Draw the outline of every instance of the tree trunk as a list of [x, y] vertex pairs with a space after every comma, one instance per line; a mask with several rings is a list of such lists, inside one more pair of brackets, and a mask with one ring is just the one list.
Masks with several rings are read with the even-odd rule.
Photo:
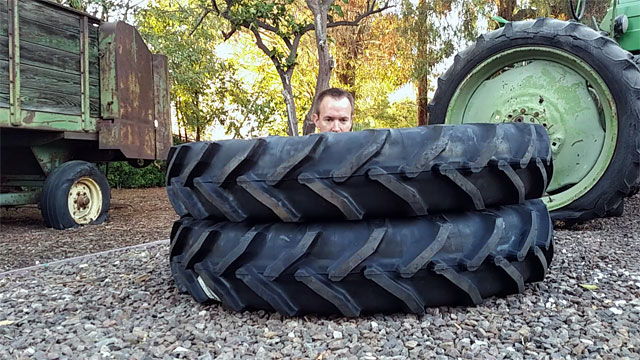
[[315, 33], [315, 38], [318, 51], [318, 57], [319, 65], [314, 97], [311, 108], [306, 114], [303, 127], [303, 135], [312, 134], [315, 130], [315, 125], [311, 119], [316, 103], [318, 93], [328, 88], [334, 63], [334, 59], [330, 55], [327, 37], [327, 16], [329, 8], [334, 2], [331, 0], [307, 0], [306, 2], [314, 17]]
[[497, 2], [498, 12], [498, 16], [499, 16], [507, 20], [513, 20], [514, 13], [516, 8], [517, 2], [516, 0], [498, 0]]
[[[422, 68], [419, 72], [420, 76], [418, 78], [418, 91], [416, 100], [417, 104], [417, 110], [418, 126], [424, 125], [428, 125], [428, 102], [429, 78], [430, 70], [432, 67], [429, 50], [429, 33], [426, 28], [429, 25], [425, 24], [421, 24], [424, 34], [424, 35], [418, 38], [418, 55], [417, 64]], [[426, 0], [419, 0], [418, 5], [418, 19], [428, 19], [429, 17], [430, 10]]]
[[428, 106], [428, 93], [429, 83], [428, 76], [424, 76], [419, 80], [418, 87], [417, 100], [418, 114], [418, 126], [428, 125], [429, 121]]
[[199, 103], [200, 105], [200, 99], [199, 92], [197, 92], [193, 95], [195, 95], [194, 105], [195, 105], [196, 112], [195, 117], [196, 115], [196, 122], [195, 126], [196, 130], [196, 140], [194, 141], [200, 141], [201, 135], [200, 137], [201, 133], [202, 130], [200, 124], [201, 126], [201, 117]]
[[298, 136], [298, 127], [297, 120], [296, 109], [292, 87], [291, 82], [291, 76], [292, 72], [288, 72], [286, 73], [279, 71], [279, 74], [283, 85], [283, 89], [282, 93], [285, 101], [287, 111], [288, 125], [288, 136]]
[[333, 36], [336, 40], [336, 46], [342, 48], [346, 49], [346, 52], [340, 60], [335, 65], [334, 71], [336, 76], [340, 83], [345, 85], [345, 86], [353, 96], [355, 100], [357, 96], [356, 91], [356, 66], [354, 65], [358, 60], [360, 56], [360, 45], [363, 41], [363, 25], [359, 25], [354, 28], [348, 28], [341, 30], [344, 32], [348, 32], [348, 34], [341, 34], [341, 36]]

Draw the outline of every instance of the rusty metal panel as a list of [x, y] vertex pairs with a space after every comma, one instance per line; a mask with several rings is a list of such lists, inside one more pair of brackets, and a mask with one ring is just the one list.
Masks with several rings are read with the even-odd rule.
[[170, 105], [170, 95], [168, 67], [168, 58], [163, 55], [153, 54], [153, 62], [155, 110], [155, 124], [156, 159], [166, 159], [170, 148], [172, 145], [172, 140]]
[[124, 119], [133, 119], [137, 122], [146, 122], [148, 126], [153, 124], [154, 106], [153, 92], [147, 90], [153, 89], [152, 55], [136, 29], [124, 23], [118, 23], [116, 33], [116, 78], [118, 86], [118, 94], [120, 109], [120, 117]]
[[156, 159], [154, 118], [155, 114], [154, 103], [154, 87], [153, 64], [153, 56], [135, 28], [123, 22], [101, 24], [100, 29], [101, 73], [100, 71], [102, 118], [112, 121], [102, 121], [99, 127], [99, 149], [120, 149], [127, 158], [142, 159]]

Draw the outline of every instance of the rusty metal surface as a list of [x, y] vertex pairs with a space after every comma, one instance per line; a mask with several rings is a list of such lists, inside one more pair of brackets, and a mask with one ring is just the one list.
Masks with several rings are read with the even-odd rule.
[[153, 54], [153, 61], [155, 112], [155, 124], [156, 158], [164, 160], [167, 158], [169, 150], [172, 145], [171, 114], [170, 113], [170, 93], [168, 67], [168, 58], [163, 55]]
[[124, 23], [118, 23], [116, 30], [116, 77], [120, 110], [120, 118], [125, 119], [135, 119], [137, 124], [145, 121], [145, 125], [152, 125], [154, 113], [153, 82], [152, 55], [139, 34], [133, 27]]
[[100, 32], [101, 68], [101, 92], [102, 114], [103, 120], [99, 126], [99, 145], [101, 149], [120, 149], [127, 158], [142, 159], [156, 159], [156, 141], [154, 121], [155, 115], [153, 63], [153, 56], [134, 27], [122, 22], [101, 24]]

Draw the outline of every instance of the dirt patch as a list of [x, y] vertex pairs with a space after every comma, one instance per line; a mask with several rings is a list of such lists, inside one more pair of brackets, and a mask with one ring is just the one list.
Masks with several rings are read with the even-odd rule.
[[173, 221], [178, 218], [169, 202], [164, 188], [152, 188], [148, 189], [113, 189], [108, 221], [102, 224], [66, 230], [54, 230], [45, 226], [37, 206], [32, 206], [0, 210], [0, 248], [3, 254], [0, 264], [0, 271], [14, 269], [121, 247], [168, 239]]

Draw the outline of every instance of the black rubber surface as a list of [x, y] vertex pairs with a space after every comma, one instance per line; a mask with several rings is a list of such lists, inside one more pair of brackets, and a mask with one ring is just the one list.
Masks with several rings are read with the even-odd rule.
[[543, 126], [526, 124], [474, 124], [452, 126], [448, 125], [401, 129], [368, 130], [350, 133], [328, 133], [297, 137], [271, 137], [248, 140], [232, 140], [183, 144], [171, 149], [167, 174], [167, 189], [170, 201], [179, 215], [203, 219], [225, 219], [231, 221], [271, 221], [300, 222], [312, 220], [358, 220], [366, 218], [419, 216], [447, 211], [479, 210], [492, 206], [522, 203], [525, 199], [538, 198], [544, 193], [551, 174], [551, 155], [548, 137]]
[[46, 178], [41, 196], [40, 203], [41, 212], [46, 226], [61, 229], [73, 228], [79, 226], [75, 221], [71, 215], [68, 208], [68, 198], [71, 187], [77, 180], [83, 177], [88, 177], [94, 180], [98, 185], [102, 194], [102, 198], [101, 211], [96, 219], [90, 224], [99, 224], [103, 222], [107, 219], [108, 211], [110, 204], [110, 188], [106, 178], [96, 165], [85, 161], [73, 160], [62, 164], [54, 169]]
[[434, 124], [444, 123], [450, 100], [457, 88], [469, 73], [482, 62], [495, 55], [514, 48], [525, 46], [542, 46], [568, 52], [580, 58], [597, 72], [606, 84], [613, 96], [618, 116], [618, 137], [614, 155], [608, 168], [597, 184], [581, 197], [570, 204], [551, 212], [552, 219], [579, 222], [594, 218], [619, 214], [624, 198], [637, 190], [640, 179], [640, 71], [633, 55], [623, 49], [613, 40], [582, 24], [546, 18], [540, 18], [536, 20], [507, 23], [505, 27], [480, 36], [477, 42], [457, 55], [452, 66], [438, 81], [438, 87], [429, 106], [430, 122]]
[[178, 290], [190, 293], [197, 301], [206, 303], [218, 300], [235, 311], [264, 309], [290, 316], [312, 313], [357, 316], [369, 313], [415, 312], [422, 313], [427, 306], [480, 304], [484, 298], [522, 292], [526, 282], [542, 281], [553, 255], [551, 220], [544, 204], [539, 200], [531, 200], [522, 205], [510, 205], [493, 210], [399, 219], [307, 223], [273, 223], [257, 224], [207, 221], [184, 218], [177, 222], [172, 230], [170, 257], [172, 273]]

